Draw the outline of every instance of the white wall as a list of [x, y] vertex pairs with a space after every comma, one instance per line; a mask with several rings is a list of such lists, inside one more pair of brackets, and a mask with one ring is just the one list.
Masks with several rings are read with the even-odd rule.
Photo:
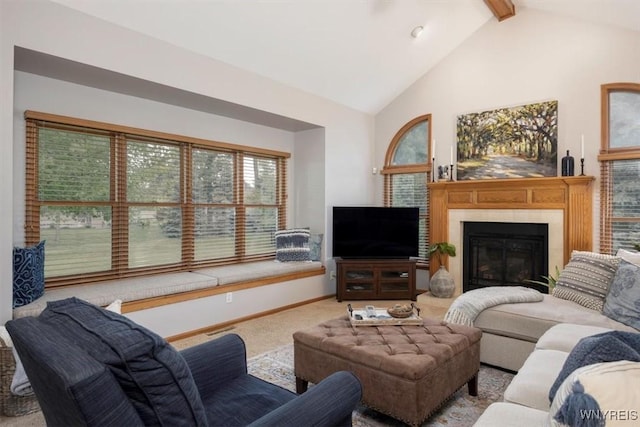
[[[0, 207], [0, 323], [11, 318], [12, 246], [21, 242], [22, 210], [15, 203], [22, 203], [19, 195], [14, 195], [14, 189], [21, 185], [20, 171], [23, 161], [19, 152], [14, 153], [14, 144], [21, 144], [20, 124], [14, 129], [14, 116], [18, 124], [23, 112], [13, 108], [18, 88], [14, 88], [14, 66], [13, 51], [16, 46], [199, 94], [311, 123], [324, 127], [324, 212], [331, 206], [349, 200], [353, 203], [373, 203], [374, 183], [369, 172], [373, 152], [373, 117], [253, 74], [102, 21], [45, 0], [2, 0], [0, 4], [0, 141], [3, 155], [0, 159], [0, 196], [4, 202]], [[197, 126], [182, 129], [179, 120], [166, 123], [175, 132], [191, 135], [208, 132], [215, 122], [224, 123], [219, 134], [221, 139], [242, 143], [235, 138], [242, 138], [230, 122], [214, 116], [207, 118], [196, 112], [184, 111], [167, 106], [153, 106], [147, 101], [140, 105], [165, 114], [176, 112], [181, 117], [194, 115]], [[112, 117], [114, 121], [140, 127], [162, 126], [155, 117], [145, 111], [119, 110], [110, 105], [100, 106], [88, 99], [81, 116], [91, 115], [96, 120], [107, 121]], [[63, 112], [74, 108], [53, 97], [41, 100], [43, 107], [55, 108], [57, 114], [70, 114], [75, 111]], [[291, 205], [302, 218], [310, 218], [317, 213], [304, 210], [317, 208], [314, 203], [303, 205], [291, 200]], [[301, 173], [303, 166], [297, 163], [293, 181]], [[122, 99], [114, 94], [101, 94], [104, 98]], [[366, 166], [358, 162], [362, 158], [369, 159]], [[312, 291], [307, 298], [320, 296]], [[129, 99], [130, 106], [140, 101]], [[293, 145], [299, 144], [294, 136]], [[253, 129], [248, 136], [255, 136]]]
[[[375, 119], [376, 160], [378, 167], [382, 166], [388, 145], [397, 130], [412, 118], [428, 113], [432, 114], [432, 136], [437, 140], [436, 164], [449, 163], [449, 150], [456, 140], [456, 117], [461, 114], [549, 100], [558, 100], [558, 160], [568, 148], [577, 160], [580, 155], [580, 136], [585, 135], [585, 174], [595, 176], [594, 225], [594, 250], [598, 250], [599, 206], [599, 167], [597, 156], [600, 145], [600, 84], [615, 82], [640, 82], [640, 32], [595, 25], [585, 22], [563, 18], [523, 8], [514, 17], [502, 22], [491, 20], [428, 73], [423, 76], [377, 115]], [[383, 187], [379, 184], [375, 195], [381, 199]]]
[[296, 205], [296, 212], [300, 212], [292, 225], [298, 227], [309, 227], [312, 233], [324, 233], [325, 227], [325, 196], [324, 192], [325, 184], [325, 130], [321, 128], [298, 132], [295, 135], [295, 143], [293, 176], [296, 183], [294, 198]]

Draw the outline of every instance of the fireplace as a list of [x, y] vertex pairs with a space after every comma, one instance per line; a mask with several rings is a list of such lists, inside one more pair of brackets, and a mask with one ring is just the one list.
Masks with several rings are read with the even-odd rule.
[[464, 221], [463, 226], [463, 292], [489, 286], [524, 286], [534, 288], [547, 294], [548, 288], [542, 285], [525, 282], [529, 280], [542, 280], [542, 276], [548, 276], [549, 226], [545, 223], [487, 222], [476, 222]]
[[[539, 178], [478, 180], [433, 182], [428, 184], [430, 204], [429, 215], [429, 234], [430, 242], [441, 242], [446, 241], [456, 246], [459, 253], [457, 257], [449, 257], [443, 261], [454, 279], [456, 286], [454, 297], [463, 293], [463, 256], [464, 252], [463, 227], [465, 222], [475, 221], [482, 222], [535, 223], [548, 224], [548, 259], [547, 264], [551, 270], [556, 266], [560, 268], [568, 263], [573, 250], [591, 251], [593, 247], [592, 243], [593, 237], [592, 218], [593, 214], [592, 191], [593, 176], [576, 176], [572, 177], [549, 177]], [[432, 259], [429, 266], [431, 275], [437, 271], [440, 265], [437, 259]]]

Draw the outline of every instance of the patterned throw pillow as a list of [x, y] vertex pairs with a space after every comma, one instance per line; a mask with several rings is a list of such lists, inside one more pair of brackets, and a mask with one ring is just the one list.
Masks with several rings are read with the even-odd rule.
[[603, 310], [603, 314], [617, 321], [640, 330], [640, 267], [623, 259], [621, 261], [612, 283], [611, 288], [605, 299]]
[[44, 280], [45, 240], [35, 246], [26, 248], [13, 247], [13, 308], [19, 307], [30, 303], [41, 297], [44, 293], [45, 278]]
[[554, 297], [572, 301], [591, 309], [602, 312], [605, 298], [620, 261], [619, 257], [604, 254], [582, 251], [573, 251], [570, 261], [562, 271], [552, 293]]
[[310, 231], [307, 229], [291, 229], [287, 230], [275, 231], [276, 253], [276, 260], [281, 262], [302, 261], [310, 261], [310, 250], [309, 243]]
[[640, 266], [640, 252], [628, 250], [621, 248], [616, 252], [616, 256], [617, 256], [626, 261], [633, 264], [638, 265]]
[[579, 368], [566, 378], [556, 393], [550, 408], [548, 424], [555, 427], [576, 425], [587, 426], [598, 426], [615, 424], [615, 421], [622, 421], [619, 425], [632, 425], [638, 418], [638, 408], [640, 404], [640, 389], [636, 386], [640, 378], [640, 363], [628, 361], [619, 361], [615, 362], [597, 363]]

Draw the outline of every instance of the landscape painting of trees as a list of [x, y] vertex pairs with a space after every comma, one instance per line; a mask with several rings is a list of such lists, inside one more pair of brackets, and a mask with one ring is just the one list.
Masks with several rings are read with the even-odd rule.
[[543, 102], [462, 115], [457, 117], [457, 179], [462, 180], [557, 176], [557, 117], [558, 105], [557, 101]]

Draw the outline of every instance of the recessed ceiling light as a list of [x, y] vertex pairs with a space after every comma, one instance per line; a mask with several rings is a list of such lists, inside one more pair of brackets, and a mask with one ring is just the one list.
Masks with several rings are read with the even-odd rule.
[[423, 26], [417, 26], [410, 33], [413, 38], [418, 38], [421, 34], [423, 32], [424, 28]]

